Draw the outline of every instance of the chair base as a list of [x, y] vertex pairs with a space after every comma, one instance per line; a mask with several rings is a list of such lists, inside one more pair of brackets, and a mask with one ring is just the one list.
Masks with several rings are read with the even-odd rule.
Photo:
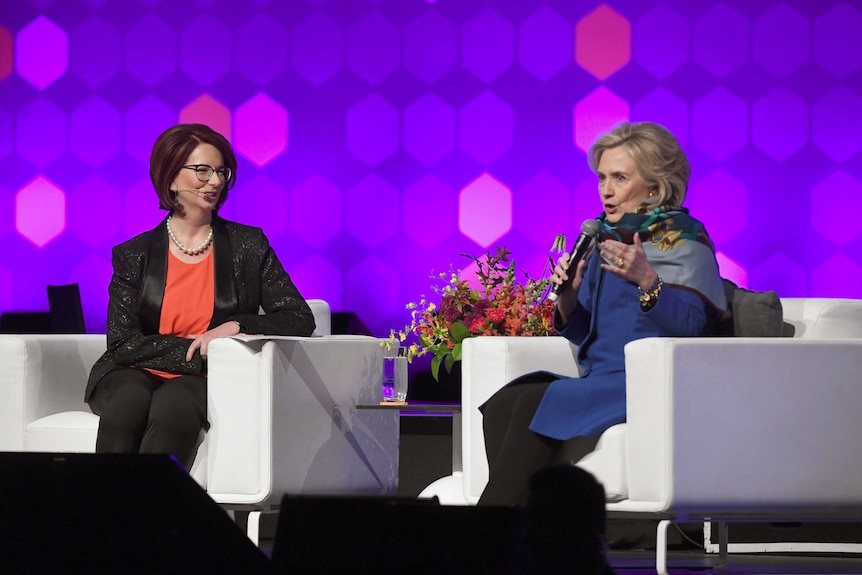
[[433, 482], [423, 489], [417, 498], [424, 499], [429, 499], [437, 497], [441, 505], [448, 505], [465, 506], [470, 504], [466, 499], [464, 495], [463, 482], [463, 475], [461, 471], [456, 471], [451, 475], [442, 477]]

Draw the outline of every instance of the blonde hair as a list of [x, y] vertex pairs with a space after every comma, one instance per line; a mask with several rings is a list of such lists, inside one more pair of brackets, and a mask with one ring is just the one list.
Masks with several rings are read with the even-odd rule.
[[603, 135], [593, 144], [588, 153], [588, 161], [592, 171], [597, 172], [599, 163], [604, 152], [612, 148], [622, 147], [634, 161], [640, 174], [648, 185], [651, 195], [642, 205], [642, 209], [660, 206], [681, 206], [686, 198], [691, 168], [687, 158], [675, 136], [661, 125], [649, 122], [630, 123], [625, 121]]

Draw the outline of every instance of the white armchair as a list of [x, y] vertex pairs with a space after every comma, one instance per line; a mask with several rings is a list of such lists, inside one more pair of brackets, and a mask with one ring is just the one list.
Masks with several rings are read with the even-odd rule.
[[[396, 411], [356, 409], [357, 405], [381, 401], [382, 351], [377, 338], [361, 336], [331, 336], [329, 306], [323, 300], [309, 300], [317, 323], [316, 337], [250, 337], [224, 338], [211, 342], [209, 355], [208, 416], [212, 425], [199, 448], [192, 475], [214, 500], [228, 508], [253, 510], [248, 524], [249, 536], [256, 541], [258, 513], [279, 504], [283, 494], [388, 494], [397, 491], [398, 475], [399, 420]], [[90, 368], [106, 348], [105, 335], [0, 335], [0, 442], [0, 451], [63, 452], [94, 452], [98, 420], [82, 400]]]
[[[646, 338], [626, 345], [627, 397], [627, 422], [608, 429], [600, 438], [595, 451], [577, 464], [595, 475], [607, 490], [609, 511], [655, 514], [666, 519], [659, 524], [657, 570], [665, 572], [665, 535], [669, 521], [697, 521], [707, 517], [729, 519], [862, 518], [862, 418], [858, 417], [862, 398], [862, 301], [812, 298], [783, 299], [784, 321], [795, 326], [794, 338]], [[462, 471], [432, 483], [422, 493], [423, 498], [436, 495], [449, 504], [476, 504], [488, 478], [479, 406], [498, 389], [519, 375], [540, 369], [577, 376], [576, 349], [563, 338], [484, 337], [465, 340], [463, 348], [462, 413]]]

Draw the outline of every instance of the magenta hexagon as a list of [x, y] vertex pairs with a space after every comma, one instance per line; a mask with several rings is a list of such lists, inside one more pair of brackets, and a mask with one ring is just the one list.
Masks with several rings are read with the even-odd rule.
[[[523, 234], [543, 249], [549, 249], [557, 235], [564, 234], [568, 237], [575, 237], [580, 231], [571, 224], [570, 217], [571, 192], [563, 182], [543, 170], [532, 177], [516, 191], [514, 199], [514, 226], [517, 231]], [[554, 207], [549, 210], [549, 204]]]
[[15, 202], [15, 226], [19, 234], [40, 248], [44, 247], [62, 233], [66, 226], [66, 196], [63, 190], [56, 184], [41, 174], [17, 191]]
[[783, 161], [805, 147], [808, 141], [809, 127], [808, 107], [805, 101], [783, 86], [778, 86], [755, 103], [752, 109], [752, 143], [776, 161]]
[[164, 131], [176, 123], [176, 114], [174, 110], [153, 96], [146, 96], [126, 111], [124, 125], [124, 146], [126, 153], [144, 165], [148, 166], [152, 147], [159, 135]]
[[98, 96], [93, 96], [73, 111], [70, 117], [70, 145], [72, 152], [91, 166], [96, 167], [115, 157], [120, 152], [122, 125], [121, 116], [118, 110]]
[[234, 144], [237, 151], [246, 157], [258, 167], [263, 167], [287, 150], [289, 143], [289, 124], [288, 111], [277, 102], [264, 93], [258, 93], [236, 109], [234, 116], [235, 120]]
[[689, 108], [686, 102], [664, 87], [658, 87], [636, 102], [632, 110], [632, 121], [648, 121], [657, 123], [662, 125], [672, 132], [683, 147], [687, 145], [689, 137]]
[[808, 62], [810, 55], [810, 23], [807, 18], [783, 2], [770, 8], [755, 20], [753, 28], [753, 60], [776, 77], [784, 78]]
[[[232, 30], [226, 26], [219, 20], [209, 14], [204, 14], [188, 23], [183, 30], [180, 39], [180, 69], [187, 76], [200, 85], [208, 86], [227, 75], [231, 71], [232, 57]], [[206, 60], [201, 60], [201, 43], [199, 35], [202, 31], [206, 31], [207, 40], [206, 45]]]
[[627, 101], [604, 86], [600, 86], [575, 104], [573, 115], [573, 139], [575, 146], [586, 152], [602, 134], [621, 122], [630, 120], [630, 110]]
[[291, 278], [305, 299], [323, 299], [329, 303], [331, 310], [336, 311], [346, 309], [343, 303], [343, 277], [342, 270], [335, 266], [327, 259], [318, 255], [314, 255], [288, 270]]
[[738, 286], [745, 288], [748, 287], [748, 272], [743, 266], [719, 250], [716, 254], [716, 259], [721, 277], [730, 280]]
[[92, 87], [99, 87], [120, 73], [122, 66], [122, 36], [117, 28], [100, 17], [95, 16], [88, 19], [72, 32], [70, 40], [70, 69], [73, 74], [81, 78]]
[[435, 164], [452, 152], [455, 146], [456, 116], [454, 108], [435, 94], [426, 92], [420, 99], [410, 104], [404, 111], [403, 126], [403, 146], [405, 151], [427, 166]]
[[811, 201], [810, 216], [812, 227], [837, 246], [844, 246], [862, 234], [862, 221], [854, 217], [843, 217], [836, 221], [836, 197], [840, 197], [841, 204], [853, 206], [862, 203], [862, 183], [844, 170], [837, 170], [824, 179], [815, 184], [811, 193]]
[[514, 54], [514, 29], [512, 24], [493, 9], [485, 8], [462, 25], [460, 50], [462, 66], [486, 84], [497, 77], [512, 65]]
[[231, 110], [226, 106], [208, 94], [203, 94], [180, 110], [179, 118], [181, 123], [202, 123], [209, 126], [221, 134], [230, 141], [232, 138], [232, 119]]
[[0, 24], [0, 82], [10, 75], [14, 67], [14, 38], [12, 33]]
[[[409, 186], [402, 193], [402, 225], [404, 233], [425, 248], [433, 248], [442, 242], [455, 231], [457, 220], [457, 209], [455, 193], [450, 187], [433, 175], [425, 174], [420, 179]], [[433, 209], [433, 225], [428, 225], [429, 208]]]
[[862, 107], [862, 98], [854, 92], [843, 86], [839, 86], [815, 102], [812, 109], [812, 139], [815, 146], [835, 160], [841, 162], [848, 160], [862, 149], [862, 140], [859, 136], [862, 131], [862, 116], [859, 112]]
[[283, 74], [287, 70], [288, 48], [287, 31], [281, 24], [264, 14], [258, 14], [237, 29], [235, 46], [236, 68], [241, 74], [247, 77], [260, 86], [264, 85]]
[[[748, 111], [746, 103], [723, 87], [718, 87], [696, 102], [693, 107], [692, 116], [692, 129], [693, 143], [715, 160], [723, 161], [744, 147], [748, 140]], [[716, 122], [717, 117], [722, 120]]]
[[[88, 245], [95, 248], [115, 239], [119, 232], [122, 219], [122, 204], [121, 195], [116, 187], [101, 176], [97, 174], [89, 177], [70, 191], [68, 206], [68, 225], [71, 231], [80, 238]], [[97, 207], [99, 215], [99, 225], [94, 225], [93, 217], [94, 207]]]
[[634, 49], [634, 60], [643, 68], [656, 77], [662, 79], [666, 78], [686, 63], [690, 57], [690, 27], [686, 18], [664, 4], [660, 4], [642, 16], [635, 24], [633, 41]]
[[459, 115], [459, 145], [464, 152], [478, 161], [486, 165], [498, 158], [512, 147], [514, 136], [514, 113], [511, 106], [490, 91], [484, 91], [461, 108]]
[[812, 271], [812, 283], [811, 297], [845, 298], [858, 299], [862, 298], [862, 268], [853, 260], [842, 254], [837, 254], [832, 257]]
[[348, 150], [355, 156], [370, 166], [376, 166], [396, 152], [399, 144], [399, 117], [398, 110], [388, 102], [376, 94], [371, 94], [350, 108], [347, 114], [347, 132], [346, 137]]
[[862, 13], [854, 6], [845, 2], [840, 2], [814, 21], [813, 48], [814, 61], [819, 65], [839, 78], [845, 78], [862, 68], [862, 52], [859, 48], [859, 32], [862, 27]]
[[125, 65], [130, 75], [148, 87], [154, 87], [175, 72], [177, 65], [177, 34], [168, 24], [151, 14], [147, 14], [133, 24], [126, 34], [125, 45]]
[[520, 24], [518, 35], [518, 61], [523, 68], [542, 81], [547, 81], [568, 66], [572, 60], [571, 56], [573, 41], [573, 29], [567, 20], [548, 6], [543, 6]]
[[428, 10], [406, 26], [404, 32], [404, 63], [406, 68], [420, 79], [429, 84], [438, 80], [455, 67], [457, 54], [456, 48], [457, 40], [455, 28], [452, 23], [437, 12]]
[[751, 270], [751, 289], [762, 291], [776, 291], [780, 297], [805, 297], [809, 295], [809, 275], [807, 269], [784, 253], [780, 252], [772, 255]]
[[376, 84], [391, 75], [400, 66], [401, 40], [400, 28], [393, 22], [378, 12], [373, 11], [363, 17], [352, 25], [348, 31], [347, 65], [358, 76], [372, 84]]
[[601, 4], [577, 23], [575, 34], [575, 60], [580, 66], [600, 80], [605, 80], [618, 71], [631, 60], [631, 26], [626, 18], [605, 4]]
[[319, 248], [341, 233], [344, 223], [344, 202], [342, 193], [336, 186], [320, 175], [313, 175], [295, 187], [291, 192], [289, 213], [291, 229], [295, 235], [310, 245]]
[[[716, 244], [720, 245], [732, 239], [744, 230], [748, 225], [749, 209], [748, 189], [745, 184], [723, 170], [719, 169], [710, 173], [703, 179], [691, 186], [684, 203], [699, 220], [704, 224], [709, 235]], [[728, 217], [727, 206], [733, 206], [732, 217]]]
[[[400, 286], [400, 272], [391, 265], [383, 261], [376, 256], [372, 255], [361, 260], [346, 273], [345, 304], [349, 310], [355, 310], [365, 324], [375, 331], [381, 331], [380, 320], [398, 313], [401, 309], [402, 296]], [[416, 297], [413, 293], [409, 297]]]
[[296, 26], [293, 30], [291, 60], [295, 71], [314, 85], [322, 84], [334, 76], [343, 67], [344, 39], [344, 34], [340, 26], [330, 18], [321, 13], [317, 12]]
[[348, 190], [346, 196], [346, 230], [364, 245], [371, 248], [377, 247], [397, 233], [400, 226], [400, 214], [399, 195], [397, 190], [375, 174], [370, 174]]
[[19, 111], [15, 133], [17, 151], [24, 158], [38, 168], [45, 168], [60, 157], [66, 150], [67, 122], [66, 115], [63, 110], [47, 99], [40, 96], [33, 102]]
[[718, 78], [723, 78], [746, 63], [749, 57], [749, 25], [746, 18], [722, 2], [709, 10], [695, 22], [693, 38], [694, 42], [693, 57], [695, 62]]
[[65, 31], [48, 18], [43, 15], [38, 17], [20, 30], [17, 36], [15, 48], [16, 69], [19, 75], [41, 91], [65, 74], [68, 68], [68, 38]]
[[473, 240], [486, 249], [504, 235], [509, 232], [512, 226], [512, 195], [510, 190], [506, 185], [487, 173], [483, 173], [462, 189], [459, 195], [459, 228], [462, 234]]

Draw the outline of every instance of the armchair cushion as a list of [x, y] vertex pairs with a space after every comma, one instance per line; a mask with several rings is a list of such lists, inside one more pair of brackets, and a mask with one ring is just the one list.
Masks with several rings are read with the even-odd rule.
[[24, 433], [24, 451], [33, 452], [57, 452], [80, 453], [92, 453], [95, 448], [99, 417], [91, 412], [77, 411], [69, 411], [53, 414], [36, 420], [26, 426]]
[[718, 326], [719, 335], [742, 337], [779, 337], [786, 334], [793, 335], [791, 325], [790, 331], [786, 332], [783, 320], [783, 311], [782, 304], [775, 291], [758, 292], [739, 287], [729, 280], [724, 278], [723, 282], [730, 312], [729, 317], [723, 319]]

